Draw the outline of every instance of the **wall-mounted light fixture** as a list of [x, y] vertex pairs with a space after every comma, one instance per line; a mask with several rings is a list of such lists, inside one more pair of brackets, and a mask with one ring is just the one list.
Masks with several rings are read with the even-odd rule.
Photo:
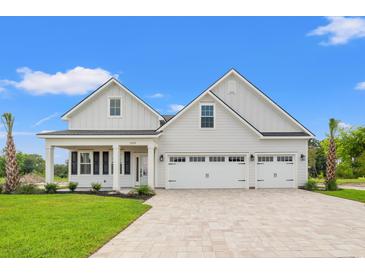
[[159, 159], [162, 163], [164, 161], [164, 157], [162, 153], [159, 158]]
[[255, 160], [255, 157], [252, 153], [250, 156], [250, 160], [253, 161]]
[[305, 159], [306, 158], [304, 154], [301, 154], [300, 157], [301, 161], [304, 161]]

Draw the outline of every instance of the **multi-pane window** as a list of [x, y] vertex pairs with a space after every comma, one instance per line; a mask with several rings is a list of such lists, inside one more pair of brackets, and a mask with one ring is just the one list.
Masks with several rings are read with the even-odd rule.
[[293, 156], [289, 156], [285, 155], [287, 156], [277, 156], [277, 161], [280, 162], [292, 162], [293, 160]]
[[205, 156], [191, 156], [190, 158], [189, 156], [189, 161], [192, 162], [205, 162]]
[[186, 162], [186, 157], [182, 156], [171, 156], [170, 158], [169, 156], [169, 161], [172, 162]]
[[109, 98], [109, 116], [114, 117], [122, 116], [121, 115], [121, 98]]
[[258, 162], [273, 162], [274, 158], [273, 156], [258, 156]]
[[91, 174], [91, 159], [90, 155], [91, 155], [89, 152], [85, 153], [86, 152], [81, 152], [80, 155], [80, 174]]
[[207, 105], [201, 105], [201, 128], [214, 128], [214, 105], [210, 104], [205, 104]]
[[229, 162], [243, 162], [245, 161], [244, 156], [229, 156]]
[[210, 156], [209, 158], [209, 162], [225, 162], [225, 157], [223, 156]]

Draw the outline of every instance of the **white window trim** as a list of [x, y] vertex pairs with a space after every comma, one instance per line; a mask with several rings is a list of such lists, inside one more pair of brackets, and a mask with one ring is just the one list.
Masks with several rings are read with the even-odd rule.
[[[204, 130], [214, 130], [216, 127], [216, 108], [215, 103], [205, 102], [200, 102], [199, 107], [199, 129]], [[201, 114], [201, 110], [202, 106], [206, 106], [204, 105], [209, 106], [213, 106], [213, 127], [211, 128], [202, 128], [201, 125], [201, 118], [202, 118]]]
[[[93, 151], [89, 150], [80, 150], [82, 151], [78, 151], [78, 176], [94, 176], [93, 173]], [[91, 163], [89, 164], [91, 165], [90, 174], [81, 174], [81, 153], [88, 153], [90, 158]]]
[[[122, 118], [123, 105], [123, 101], [122, 96], [108, 96], [107, 113], [108, 118], [114, 119], [115, 118]], [[111, 116], [110, 113], [110, 103], [111, 99], [119, 99], [120, 101], [120, 115], [116, 116], [116, 115]]]

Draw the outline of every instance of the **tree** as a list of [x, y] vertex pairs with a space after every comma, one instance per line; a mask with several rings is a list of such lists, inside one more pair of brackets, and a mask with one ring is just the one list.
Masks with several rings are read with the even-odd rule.
[[332, 190], [337, 189], [336, 180], [336, 160], [337, 162], [336, 153], [336, 148], [335, 137], [337, 133], [339, 121], [333, 118], [332, 117], [329, 121], [329, 144], [327, 156], [326, 167], [326, 189], [328, 190]]
[[68, 165], [66, 164], [55, 164], [54, 167], [54, 175], [59, 177], [62, 178], [67, 178], [68, 176]]
[[309, 141], [308, 156], [308, 170], [310, 177], [316, 177], [325, 175], [326, 163], [326, 158], [323, 147], [322, 148], [321, 142], [316, 139], [312, 139]]
[[18, 187], [19, 181], [19, 173], [17, 161], [16, 156], [16, 150], [13, 138], [12, 133], [14, 122], [14, 116], [10, 113], [4, 113], [2, 116], [2, 121], [4, 125], [7, 132], [7, 137], [5, 155], [6, 163], [6, 180], [4, 188], [5, 192], [12, 192]]

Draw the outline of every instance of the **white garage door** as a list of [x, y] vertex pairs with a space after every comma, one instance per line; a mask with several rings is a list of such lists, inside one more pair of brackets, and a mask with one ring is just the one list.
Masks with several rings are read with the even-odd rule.
[[257, 188], [289, 188], [296, 187], [295, 176], [295, 159], [294, 155], [258, 155], [257, 158]]
[[168, 155], [168, 188], [244, 188], [248, 188], [248, 172], [246, 155], [211, 155], [207, 156], [201, 155]]

